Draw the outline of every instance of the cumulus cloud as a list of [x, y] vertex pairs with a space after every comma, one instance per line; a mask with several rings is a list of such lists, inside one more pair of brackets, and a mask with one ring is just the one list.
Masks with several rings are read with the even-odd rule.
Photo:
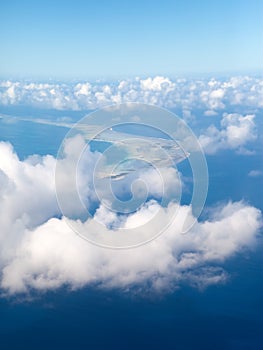
[[100, 82], [54, 83], [44, 83], [13, 81], [4, 81], [0, 82], [0, 105], [31, 105], [42, 108], [51, 108], [61, 110], [79, 110], [96, 109], [111, 104], [130, 102], [137, 102], [156, 105], [169, 108], [177, 108], [190, 111], [199, 108], [206, 110], [209, 115], [213, 115], [227, 106], [235, 107], [240, 106], [252, 108], [263, 108], [263, 80], [260, 78], [244, 76], [236, 77], [232, 77], [225, 79], [171, 79], [167, 77], [158, 76], [143, 79], [138, 77], [117, 82], [104, 83]]
[[224, 113], [220, 123], [221, 128], [219, 129], [213, 125], [209, 126], [207, 130], [198, 138], [205, 152], [209, 154], [213, 154], [220, 150], [225, 149], [232, 149], [237, 150], [242, 153], [247, 151], [245, 147], [248, 143], [256, 139], [256, 126], [254, 121], [255, 115], [241, 115], [236, 113], [232, 114]]
[[[222, 263], [228, 258], [249, 247], [255, 242], [261, 225], [261, 214], [259, 210], [242, 202], [226, 204], [213, 210], [209, 219], [197, 222], [187, 234], [180, 234], [184, 219], [192, 216], [191, 207], [171, 202], [168, 206], [162, 208], [156, 200], [152, 199], [134, 213], [127, 215], [125, 219], [108, 211], [102, 206], [98, 206], [95, 216], [106, 223], [103, 229], [105, 234], [112, 234], [111, 224], [122, 219], [127, 228], [136, 225], [155, 213], [157, 209], [162, 212], [160, 225], [164, 225], [174, 211], [178, 211], [176, 219], [163, 234], [151, 242], [137, 248], [126, 250], [112, 250], [95, 246], [77, 236], [69, 226], [67, 217], [62, 216], [56, 203], [54, 174], [56, 161], [52, 156], [33, 156], [21, 162], [9, 144], [0, 143], [0, 202], [1, 206], [0, 221], [0, 244], [1, 288], [3, 292], [11, 294], [18, 293], [26, 293], [30, 290], [47, 291], [67, 286], [73, 289], [89, 286], [101, 288], [115, 288], [126, 290], [137, 288], [141, 290], [169, 291], [180, 286], [182, 282], [198, 286], [204, 286], [225, 281], [227, 274], [222, 267]], [[61, 166], [65, 168], [65, 172], [70, 172], [70, 160], [74, 159], [74, 152], [65, 152], [65, 158], [61, 160]], [[92, 231], [94, 228], [92, 218], [80, 223]], [[89, 164], [93, 164], [93, 157], [98, 156], [89, 152]], [[81, 139], [75, 139], [75, 149], [80, 148]], [[61, 180], [66, 193], [70, 184]], [[92, 197], [92, 188], [89, 187], [88, 195]], [[68, 207], [69, 215], [73, 209]]]

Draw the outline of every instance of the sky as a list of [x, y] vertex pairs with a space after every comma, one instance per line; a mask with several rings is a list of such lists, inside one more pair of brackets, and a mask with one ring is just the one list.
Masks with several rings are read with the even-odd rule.
[[216, 0], [212, 1], [206, 0], [197, 1], [193, 0], [131, 1], [110, 0], [86, 1], [79, 0], [57, 1], [10, 0], [0, 2], [0, 78], [79, 79], [83, 78], [98, 79], [115, 78], [140, 75], [163, 74], [172, 75], [214, 73], [241, 73], [263, 71], [263, 2], [259, 0]]

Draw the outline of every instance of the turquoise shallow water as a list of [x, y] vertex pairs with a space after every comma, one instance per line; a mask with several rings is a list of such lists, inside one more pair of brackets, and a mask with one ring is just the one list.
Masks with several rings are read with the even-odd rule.
[[[75, 349], [119, 349], [149, 348], [156, 349], [217, 349], [256, 350], [261, 349], [263, 322], [263, 273], [262, 240], [258, 240], [258, 246], [253, 252], [238, 256], [227, 262], [225, 266], [231, 277], [225, 285], [214, 286], [202, 291], [183, 286], [179, 291], [165, 296], [137, 297], [110, 291], [99, 291], [87, 288], [73, 293], [63, 289], [56, 292], [38, 296], [32, 301], [27, 302], [14, 298], [10, 299], [2, 298], [0, 302], [0, 329], [1, 349]], [[215, 157], [207, 157], [210, 177], [210, 184], [207, 205], [212, 205], [219, 201], [231, 199], [236, 200], [244, 199], [253, 205], [262, 209], [262, 177], [254, 178], [246, 176], [251, 169], [263, 170], [262, 163], [262, 154], [260, 150], [255, 156], [236, 155], [231, 152], [223, 152]], [[0, 140], [11, 142], [21, 159], [33, 153], [56, 155], [58, 148], [68, 129], [25, 122], [7, 123], [0, 119]], [[187, 164], [182, 163], [181, 170], [187, 172]]]

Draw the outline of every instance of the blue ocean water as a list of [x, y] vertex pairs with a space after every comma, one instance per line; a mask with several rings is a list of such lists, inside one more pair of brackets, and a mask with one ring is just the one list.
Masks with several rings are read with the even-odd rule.
[[[0, 298], [0, 345], [1, 349], [99, 349], [139, 349], [143, 348], [162, 349], [212, 349], [261, 350], [263, 338], [263, 260], [262, 253], [263, 243], [260, 239], [258, 245], [253, 252], [233, 257], [224, 266], [231, 276], [226, 284], [214, 286], [202, 291], [185, 286], [171, 294], [159, 296], [134, 296], [115, 291], [100, 291], [88, 288], [73, 292], [64, 289], [43, 295], [38, 295], [27, 301], [17, 298]], [[210, 184], [207, 202], [208, 206], [222, 201], [243, 199], [262, 210], [262, 177], [254, 178], [248, 176], [248, 172], [253, 169], [262, 170], [262, 154], [261, 150], [252, 156], [237, 155], [232, 152], [223, 152], [216, 156], [207, 156], [210, 178]], [[66, 128], [17, 121], [11, 125], [0, 119], [0, 139], [11, 142], [21, 159], [33, 153], [56, 155], [59, 146], [67, 132]], [[180, 170], [187, 173], [187, 164], [182, 163]]]

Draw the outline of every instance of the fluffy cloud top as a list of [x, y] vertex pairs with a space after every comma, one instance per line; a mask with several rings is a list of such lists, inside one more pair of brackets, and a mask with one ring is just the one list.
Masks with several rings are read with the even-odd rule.
[[157, 105], [169, 108], [176, 107], [186, 111], [196, 108], [201, 108], [206, 109], [208, 115], [224, 109], [225, 105], [236, 106], [245, 106], [253, 108], [263, 108], [263, 79], [245, 76], [241, 77], [234, 77], [222, 80], [210, 79], [211, 80], [199, 79], [192, 80], [180, 79], [176, 79], [172, 80], [166, 77], [157, 76], [143, 79], [139, 78], [110, 83], [104, 83], [98, 82], [94, 83], [88, 82], [71, 83], [66, 84], [52, 83], [41, 83], [13, 81], [4, 81], [0, 82], [0, 103], [3, 105], [31, 105], [43, 108], [51, 108], [61, 110], [82, 110], [99, 108], [110, 104], [130, 102], [137, 102]]
[[206, 153], [213, 154], [222, 149], [236, 149], [241, 152], [245, 152], [244, 146], [251, 141], [256, 140], [256, 126], [254, 121], [255, 115], [250, 115], [230, 114], [225, 113], [221, 121], [221, 129], [216, 128], [214, 125], [210, 126], [199, 138], [200, 142]]
[[[0, 143], [0, 202], [1, 206], [0, 221], [0, 244], [1, 288], [7, 293], [27, 292], [31, 289], [44, 291], [65, 286], [75, 289], [88, 285], [103, 288], [119, 288], [127, 290], [137, 287], [159, 291], [175, 289], [184, 281], [200, 287], [226, 280], [226, 274], [221, 265], [228, 258], [252, 245], [255, 241], [261, 226], [261, 214], [259, 210], [242, 202], [230, 203], [215, 209], [206, 221], [196, 223], [187, 234], [182, 235], [180, 230], [185, 218], [192, 216], [191, 208], [171, 202], [168, 207], [162, 207], [154, 200], [149, 201], [138, 211], [127, 216], [125, 220], [126, 227], [131, 227], [153, 213], [156, 208], [162, 211], [162, 224], [164, 225], [171, 213], [178, 209], [176, 219], [162, 235], [150, 243], [131, 250], [111, 250], [95, 246], [77, 236], [68, 225], [65, 217], [61, 216], [56, 202], [54, 174], [56, 160], [50, 156], [40, 157], [36, 156], [20, 161], [9, 144]], [[116, 215], [112, 215], [99, 206], [95, 215], [110, 223], [115, 220], [124, 220]], [[62, 164], [68, 172], [71, 155], [66, 154]], [[93, 230], [92, 219], [82, 224]], [[110, 224], [104, 228], [106, 234], [111, 231]], [[66, 192], [68, 185], [64, 183]]]

